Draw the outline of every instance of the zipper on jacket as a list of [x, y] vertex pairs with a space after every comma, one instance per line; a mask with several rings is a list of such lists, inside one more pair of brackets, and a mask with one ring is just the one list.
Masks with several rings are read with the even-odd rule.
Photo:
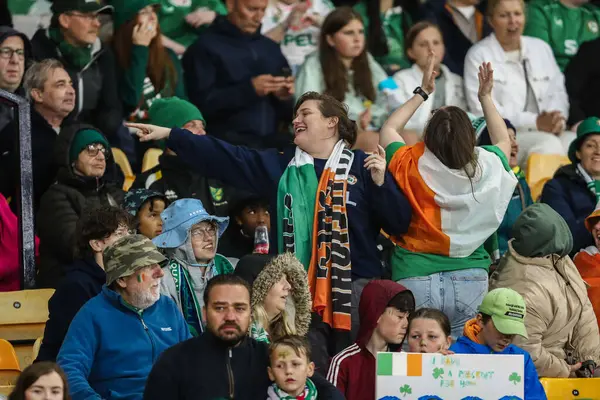
[[144, 329], [146, 332], [150, 340], [152, 348], [152, 360], [154, 363], [155, 359], [155, 344], [154, 339], [149, 331], [148, 327], [143, 319], [143, 317], [141, 313], [140, 312], [139, 317]]
[[232, 349], [230, 348], [228, 349], [227, 368], [229, 383], [229, 399], [232, 400], [234, 399], [234, 378], [232, 369], [231, 365], [232, 353]]

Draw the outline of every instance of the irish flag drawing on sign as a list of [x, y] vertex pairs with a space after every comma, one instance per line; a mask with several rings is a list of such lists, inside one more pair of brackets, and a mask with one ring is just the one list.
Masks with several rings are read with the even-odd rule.
[[498, 400], [520, 400], [524, 398], [524, 360], [522, 355], [482, 355], [460, 354], [445, 356], [441, 354], [397, 353], [377, 353], [376, 399], [383, 400], [413, 399], [418, 400], [461, 400], [465, 399]]

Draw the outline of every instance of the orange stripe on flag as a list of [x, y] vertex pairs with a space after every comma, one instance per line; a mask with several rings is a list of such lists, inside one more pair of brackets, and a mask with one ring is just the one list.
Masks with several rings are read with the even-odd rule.
[[422, 376], [422, 354], [416, 354], [409, 353], [407, 356], [407, 376], [419, 377]]

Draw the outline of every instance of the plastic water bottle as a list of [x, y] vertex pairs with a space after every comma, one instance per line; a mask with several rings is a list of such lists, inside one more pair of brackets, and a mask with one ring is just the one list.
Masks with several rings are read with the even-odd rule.
[[387, 101], [388, 111], [391, 113], [402, 105], [402, 101], [398, 98], [403, 96], [401, 94], [399, 91], [399, 87], [392, 77], [388, 77], [388, 78], [382, 81], [378, 85], [378, 90], [383, 93]]
[[269, 235], [267, 227], [263, 225], [259, 225], [255, 230], [254, 245], [254, 254], [268, 254], [270, 249], [269, 240]]

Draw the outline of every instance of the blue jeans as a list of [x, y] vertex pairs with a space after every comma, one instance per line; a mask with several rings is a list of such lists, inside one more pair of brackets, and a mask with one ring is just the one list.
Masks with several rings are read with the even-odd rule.
[[477, 315], [477, 310], [488, 290], [488, 275], [486, 270], [478, 268], [436, 273], [428, 276], [408, 278], [399, 280], [398, 283], [411, 290], [415, 298], [416, 308], [434, 308], [443, 311], [448, 317], [451, 323], [452, 337], [454, 341], [462, 334], [465, 323]]

